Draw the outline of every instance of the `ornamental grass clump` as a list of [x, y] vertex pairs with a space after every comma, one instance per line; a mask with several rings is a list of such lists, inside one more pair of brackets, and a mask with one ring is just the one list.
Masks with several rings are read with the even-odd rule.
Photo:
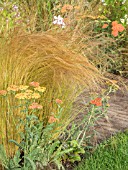
[[[1, 42], [0, 51], [0, 89], [9, 91], [14, 94], [16, 93], [15, 100], [10, 95], [9, 100], [11, 105], [15, 105], [18, 99], [25, 99], [39, 100], [43, 108], [43, 112], [40, 113], [39, 118], [43, 117], [44, 121], [52, 114], [50, 113], [55, 113], [57, 107], [53, 100], [60, 99], [64, 102], [61, 104], [65, 107], [61, 111], [61, 119], [60, 117], [61, 124], [60, 128], [62, 131], [69, 122], [75, 118], [78, 112], [72, 112], [72, 104], [84, 88], [89, 89], [93, 89], [97, 87], [97, 83], [101, 81], [101, 77], [99, 73], [95, 67], [89, 63], [86, 58], [69, 50], [61, 43], [60, 38], [56, 39], [52, 35], [48, 35], [45, 33], [28, 34], [20, 33], [22, 34], [14, 33], [8, 40], [8, 42]], [[8, 145], [8, 139], [16, 139], [16, 127], [15, 118], [21, 113], [18, 107], [10, 113], [9, 110], [8, 99], [6, 103], [1, 97], [0, 119], [1, 133], [7, 135], [2, 136], [0, 143], [4, 143], [11, 156], [14, 152], [13, 146]], [[33, 101], [33, 104], [28, 108], [41, 108], [41, 106], [36, 105], [37, 101]], [[34, 91], [34, 93], [28, 88], [29, 82]], [[20, 87], [20, 93], [17, 93]], [[47, 89], [44, 88], [47, 87]]]

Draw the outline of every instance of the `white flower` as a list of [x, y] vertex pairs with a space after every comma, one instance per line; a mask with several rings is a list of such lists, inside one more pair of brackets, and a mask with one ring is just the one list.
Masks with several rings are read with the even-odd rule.
[[57, 17], [58, 16], [54, 16], [54, 19], [53, 24], [61, 25], [63, 29], [64, 27], [65, 29], [65, 24], [62, 17], [60, 15]]
[[125, 19], [120, 19], [121, 23], [123, 23], [124, 25]]
[[127, 0], [123, 0], [122, 4], [124, 4], [126, 1]]
[[4, 8], [0, 7], [0, 12], [4, 10], [2, 9]]
[[124, 17], [125, 18], [127, 18], [128, 17], [127, 13]]
[[128, 26], [128, 19], [127, 17], [126, 23]]

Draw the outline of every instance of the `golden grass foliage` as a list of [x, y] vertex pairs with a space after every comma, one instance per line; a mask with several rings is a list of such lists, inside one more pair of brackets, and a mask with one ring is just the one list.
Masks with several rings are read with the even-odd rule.
[[[63, 102], [63, 107], [64, 107], [62, 115], [61, 120], [63, 127], [66, 126], [66, 122], [74, 118], [78, 113], [71, 113], [72, 104], [78, 94], [79, 95], [83, 88], [92, 89], [97, 87], [97, 82], [101, 79], [100, 75], [95, 67], [90, 64], [86, 58], [80, 55], [76, 54], [64, 46], [61, 42], [61, 36], [57, 39], [52, 36], [45, 33], [37, 34], [25, 34], [15, 34], [6, 42], [1, 41], [0, 56], [0, 89], [6, 89], [8, 86], [13, 84], [18, 85], [24, 84], [25, 85], [29, 84], [29, 82], [36, 81], [47, 88], [45, 96], [44, 96], [46, 100], [42, 99], [42, 104], [45, 108], [41, 114], [46, 118], [53, 112], [55, 111], [56, 107], [53, 101], [57, 98], [60, 98]], [[13, 149], [9, 147], [7, 140], [17, 138], [15, 118], [19, 115], [18, 108], [10, 114], [7, 105], [6, 106], [1, 98], [0, 101], [1, 105], [0, 112], [0, 131], [3, 139], [0, 139], [0, 143], [2, 142], [7, 145], [8, 150], [10, 155], [13, 153]], [[12, 106], [13, 104], [13, 99], [10, 99]], [[52, 106], [50, 105], [52, 102]]]

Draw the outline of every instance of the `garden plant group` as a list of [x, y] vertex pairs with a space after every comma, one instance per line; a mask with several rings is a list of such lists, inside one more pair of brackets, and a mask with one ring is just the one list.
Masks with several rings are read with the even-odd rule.
[[[105, 76], [107, 73], [120, 76], [126, 79], [128, 78], [128, 39], [127, 35], [128, 31], [128, 1], [122, 0], [78, 0], [63, 1], [53, 0], [0, 0], [0, 170], [59, 170], [72, 169], [95, 148], [94, 141], [97, 134], [95, 127], [97, 121], [102, 118], [107, 118], [107, 110], [109, 106], [109, 96], [120, 88], [117, 82]], [[78, 103], [78, 99], [84, 91], [87, 97], [82, 105]], [[92, 164], [92, 168], [88, 163], [85, 166], [90, 170], [97, 169]], [[124, 142], [128, 136], [126, 131], [126, 138], [124, 134]], [[126, 160], [125, 168], [127, 166], [128, 160]]]

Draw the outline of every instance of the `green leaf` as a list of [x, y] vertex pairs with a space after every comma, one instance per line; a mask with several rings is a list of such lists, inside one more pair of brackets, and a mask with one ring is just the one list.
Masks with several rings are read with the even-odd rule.
[[13, 141], [12, 139], [8, 141], [13, 143], [21, 149], [23, 149], [23, 147], [18, 143], [14, 140]]
[[3, 145], [0, 145], [0, 162], [2, 162], [2, 165], [5, 167], [7, 167], [8, 163], [8, 160], [5, 149]]
[[29, 161], [30, 164], [32, 169], [30, 170], [36, 170], [36, 166], [32, 159], [31, 159], [28, 157], [24, 156], [24, 160], [25, 158], [28, 162]]

